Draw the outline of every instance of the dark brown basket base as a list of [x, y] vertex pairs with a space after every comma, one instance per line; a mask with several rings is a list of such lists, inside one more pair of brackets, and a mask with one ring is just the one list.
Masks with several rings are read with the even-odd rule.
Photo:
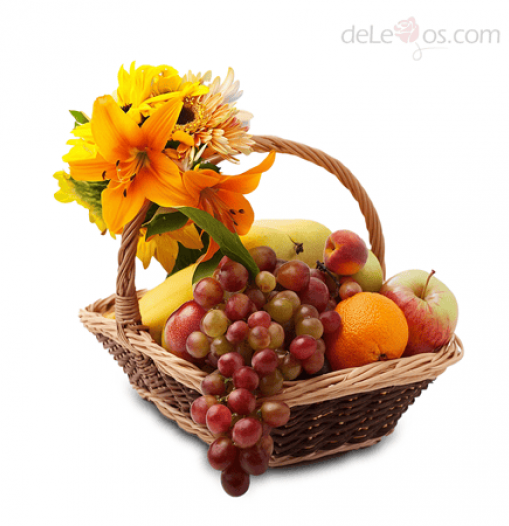
[[[274, 440], [274, 458], [289, 457], [302, 458], [303, 463], [307, 463], [306, 457], [312, 453], [331, 451], [331, 454], [342, 446], [358, 444], [361, 449], [362, 443], [388, 435], [392, 432], [401, 416], [428, 385], [431, 381], [426, 380], [403, 386], [392, 387], [312, 404], [293, 407], [291, 411], [291, 418], [285, 427], [273, 429], [271, 434]], [[133, 386], [145, 389], [163, 399], [166, 403], [190, 419], [190, 405], [201, 394], [178, 382], [168, 375], [161, 373], [150, 358], [140, 357], [105, 336], [97, 335], [98, 339], [124, 370]]]

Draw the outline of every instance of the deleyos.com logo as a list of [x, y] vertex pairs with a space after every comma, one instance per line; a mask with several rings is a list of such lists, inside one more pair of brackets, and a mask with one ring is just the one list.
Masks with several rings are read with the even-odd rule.
[[[414, 60], [420, 60], [425, 50], [447, 49], [449, 45], [496, 44], [500, 44], [500, 31], [496, 29], [457, 29], [452, 31], [445, 29], [433, 29], [429, 28], [422, 31], [414, 17], [399, 21], [392, 29], [384, 29], [377, 32], [372, 25], [369, 29], [358, 29], [354, 26], [341, 32], [341, 39], [344, 44], [392, 44], [397, 36], [404, 44], [416, 44], [412, 56]], [[420, 38], [422, 45], [418, 42]]]

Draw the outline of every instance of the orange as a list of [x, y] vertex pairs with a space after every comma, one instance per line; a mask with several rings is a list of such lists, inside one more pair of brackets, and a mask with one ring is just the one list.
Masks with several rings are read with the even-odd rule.
[[379, 361], [393, 359], [401, 357], [407, 344], [409, 334], [407, 322], [403, 313], [396, 303], [381, 294], [368, 292], [361, 292], [339, 303], [336, 309], [342, 319], [342, 326], [337, 332], [329, 335], [326, 340], [327, 346], [326, 355], [333, 370], [360, 366]]

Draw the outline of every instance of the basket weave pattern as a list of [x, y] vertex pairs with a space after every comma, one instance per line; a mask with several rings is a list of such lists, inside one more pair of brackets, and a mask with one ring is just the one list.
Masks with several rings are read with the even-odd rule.
[[[399, 418], [429, 384], [463, 356], [462, 343], [455, 335], [448, 345], [434, 353], [427, 353], [397, 360], [379, 362], [362, 367], [338, 371], [308, 379], [284, 383], [283, 391], [270, 399], [284, 400], [292, 409], [288, 425], [271, 431], [275, 446], [270, 465], [274, 467], [303, 463], [373, 445], [392, 432]], [[155, 343], [141, 324], [137, 300], [143, 292], [136, 293], [134, 276], [137, 234], [146, 210], [142, 210], [138, 216], [125, 228], [119, 253], [119, 267], [116, 295], [96, 302], [80, 312], [80, 318], [88, 330], [96, 335], [126, 372], [132, 385], [143, 398], [154, 403], [165, 416], [175, 421], [181, 428], [208, 443], [215, 439], [204, 426], [195, 425], [190, 416], [190, 405], [199, 394], [200, 384], [206, 374], [194, 365], [171, 354]], [[373, 251], [380, 261], [385, 272], [384, 253], [385, 247], [378, 215], [365, 191], [354, 176], [338, 161], [318, 150], [293, 142], [271, 137], [255, 137], [257, 152], [273, 151], [295, 155], [323, 167], [337, 177], [358, 202], [365, 219]], [[114, 307], [116, 312], [116, 320], [107, 319], [102, 315]]]

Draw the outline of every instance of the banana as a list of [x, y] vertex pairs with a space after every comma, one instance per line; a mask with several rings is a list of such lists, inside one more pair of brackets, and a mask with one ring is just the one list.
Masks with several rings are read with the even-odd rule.
[[169, 277], [163, 282], [149, 291], [140, 299], [139, 304], [140, 312], [143, 324], [149, 327], [150, 334], [155, 341], [160, 344], [162, 331], [168, 317], [184, 303], [193, 299], [192, 279], [194, 271], [197, 265], [193, 264], [183, 269]]
[[[257, 246], [269, 246], [275, 250], [278, 258], [288, 260], [299, 259], [314, 268], [317, 260], [323, 260], [323, 251], [326, 239], [332, 233], [328, 228], [315, 221], [299, 220], [261, 220], [254, 223], [249, 233], [241, 238], [243, 244], [249, 250]], [[172, 275], [159, 285], [145, 294], [140, 300], [139, 305], [143, 324], [149, 327], [151, 336], [160, 344], [162, 331], [168, 317], [184, 303], [193, 299], [192, 286], [192, 278], [196, 263]]]

